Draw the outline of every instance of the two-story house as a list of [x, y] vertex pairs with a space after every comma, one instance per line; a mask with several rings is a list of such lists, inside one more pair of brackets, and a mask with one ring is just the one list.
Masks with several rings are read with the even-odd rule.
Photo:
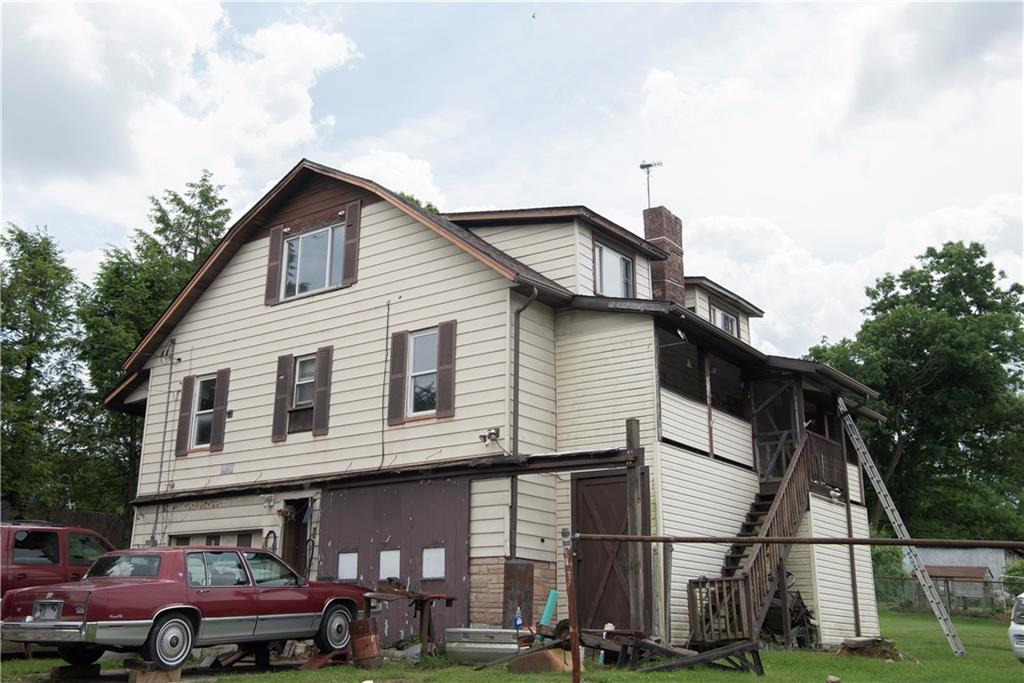
[[[536, 616], [551, 587], [565, 593], [559, 530], [624, 533], [625, 476], [620, 468], [556, 473], [492, 471], [483, 465], [512, 455], [565, 453], [566, 460], [624, 446], [624, 420], [637, 417], [644, 454], [645, 530], [665, 535], [795, 534], [821, 536], [868, 535], [859, 464], [842, 436], [835, 406], [838, 396], [858, 405], [874, 393], [827, 365], [763, 354], [750, 344], [750, 321], [763, 315], [759, 308], [709, 278], [684, 275], [683, 224], [663, 206], [643, 211], [645, 239], [582, 206], [435, 215], [371, 181], [303, 160], [241, 217], [125, 362], [125, 380], [105, 398], [109, 408], [145, 416], [132, 543], [257, 545], [274, 548], [308, 574], [373, 583], [387, 577], [456, 596], [455, 606], [438, 612], [438, 627], [506, 624], [515, 604]], [[688, 545], [645, 550], [645, 628], [675, 641], [739, 637], [722, 629], [721, 598], [736, 597], [746, 630], [770, 621], [783, 558], [788, 587], [813, 620], [803, 639], [824, 644], [878, 631], [869, 552], [836, 546], [796, 546], [789, 554], [771, 546]], [[576, 564], [582, 621], [588, 627], [629, 620], [621, 543], [584, 544]], [[396, 616], [385, 628], [385, 639], [410, 633], [411, 626]]]

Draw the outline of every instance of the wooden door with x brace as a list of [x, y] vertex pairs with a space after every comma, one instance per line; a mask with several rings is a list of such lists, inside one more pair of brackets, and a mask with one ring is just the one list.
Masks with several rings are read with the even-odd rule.
[[[578, 616], [581, 628], [602, 629], [607, 622], [621, 629], [629, 628], [628, 552], [626, 543], [613, 541], [589, 541], [579, 543], [575, 567]], [[627, 534], [626, 495], [626, 470], [607, 470], [572, 474], [572, 532], [603, 534]], [[643, 569], [645, 577], [644, 630], [651, 631], [651, 565], [649, 544], [642, 547]], [[643, 494], [641, 534], [650, 534], [650, 500], [648, 470], [644, 467], [641, 479]]]

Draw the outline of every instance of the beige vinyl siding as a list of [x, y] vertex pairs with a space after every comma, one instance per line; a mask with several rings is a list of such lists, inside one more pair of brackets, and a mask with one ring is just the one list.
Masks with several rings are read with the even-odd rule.
[[575, 225], [578, 272], [578, 282], [576, 292], [581, 295], [594, 295], [594, 268], [592, 231], [590, 227], [580, 222], [576, 222]]
[[864, 503], [861, 499], [860, 474], [860, 469], [857, 464], [847, 463], [847, 474], [851, 500], [856, 503]]
[[[816, 620], [818, 612], [816, 582], [814, 571], [814, 564], [813, 545], [793, 545], [787, 558], [786, 567], [787, 571], [793, 575], [794, 586], [800, 593], [802, 598]], [[808, 512], [802, 518], [795, 537], [806, 538], [811, 536], [811, 516]]]
[[626, 418], [640, 419], [641, 444], [648, 446], [657, 440], [656, 409], [656, 366], [654, 356], [654, 330], [652, 317], [643, 315], [574, 311], [565, 311], [556, 315], [555, 336], [557, 379], [557, 448], [561, 451], [624, 445]]
[[514, 258], [572, 291], [576, 287], [576, 235], [573, 221], [547, 224], [504, 226], [474, 227], [473, 232]]
[[646, 256], [639, 254], [635, 254], [636, 284], [636, 298], [643, 299], [651, 299], [652, 297], [650, 262]]
[[518, 477], [517, 536], [517, 557], [527, 559], [548, 562], [555, 562], [556, 538], [556, 516], [555, 479], [554, 475], [531, 474]]
[[710, 448], [708, 433], [707, 406], [666, 389], [661, 389], [661, 434], [663, 438], [669, 439], [680, 444], [708, 452]]
[[752, 431], [750, 423], [718, 410], [712, 409], [712, 419], [715, 457], [724, 458], [749, 467], [753, 467], [753, 456]]
[[701, 288], [696, 286], [690, 285], [685, 288], [685, 303], [688, 308], [693, 308], [698, 316], [706, 320], [711, 320], [710, 308], [710, 304], [707, 293]]
[[[856, 635], [853, 617], [853, 602], [848, 549], [844, 546], [815, 545], [812, 551], [817, 610], [815, 616], [819, 624], [821, 643], [834, 646], [845, 639]], [[854, 551], [858, 577], [858, 597], [861, 603], [860, 615], [863, 635], [879, 635], [877, 611], [873, 588], [873, 577], [869, 547], [857, 547]], [[842, 538], [847, 536], [845, 505], [811, 494], [809, 515], [812, 535], [818, 537]], [[867, 511], [862, 506], [853, 506], [852, 511], [854, 536], [868, 536]]]
[[[666, 535], [692, 536], [699, 535], [733, 535], [737, 533], [759, 489], [758, 476], [752, 472], [662, 443], [657, 445], [661, 467], [661, 531]], [[688, 581], [703, 576], [720, 577], [727, 545], [694, 544], [675, 548], [672, 564], [671, 611], [672, 637], [675, 642], [684, 642], [689, 633], [689, 622], [686, 592]]]
[[469, 554], [470, 558], [487, 557], [500, 557], [509, 554], [508, 539], [510, 497], [510, 480], [506, 477], [493, 479], [474, 480], [470, 482], [470, 545]]
[[[162, 487], [173, 482], [175, 491], [301, 476], [360, 470], [492, 453], [477, 438], [486, 427], [499, 426], [507, 433], [505, 401], [508, 306], [507, 282], [475, 258], [386, 203], [378, 201], [362, 210], [359, 281], [352, 287], [267, 307], [263, 303], [267, 258], [268, 238], [247, 242], [169, 335], [177, 340], [173, 380], [168, 388], [169, 366], [151, 359], [150, 396], [139, 481], [139, 494], [155, 493], [163, 454]], [[382, 388], [389, 331], [426, 329], [451, 318], [457, 320], [455, 417], [385, 428], [381, 447]], [[273, 444], [270, 437], [278, 355], [310, 353], [327, 344], [334, 345], [329, 435], [315, 438], [309, 433], [290, 434], [286, 443]], [[220, 368], [232, 369], [224, 450], [219, 453], [198, 452], [179, 458], [172, 457], [182, 377], [210, 373]], [[390, 321], [385, 302], [390, 299]]]
[[[520, 438], [519, 449], [521, 453], [552, 452], [556, 446], [556, 427], [555, 423], [556, 399], [555, 317], [551, 307], [535, 301], [521, 314], [520, 355]], [[510, 315], [526, 302], [526, 298], [513, 292], [510, 304]], [[513, 362], [510, 354], [508, 373], [509, 381], [509, 406], [511, 411]], [[510, 319], [509, 326], [510, 331], [513, 323]]]
[[748, 344], [751, 344], [750, 328], [749, 318], [747, 314], [739, 313], [738, 318], [739, 336], [740, 340]]

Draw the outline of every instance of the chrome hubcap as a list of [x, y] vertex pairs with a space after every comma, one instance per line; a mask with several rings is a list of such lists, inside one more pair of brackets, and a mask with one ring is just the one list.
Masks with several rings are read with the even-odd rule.
[[184, 661], [188, 656], [191, 649], [191, 635], [189, 625], [184, 621], [174, 618], [163, 625], [157, 637], [157, 651], [162, 663], [169, 665], [175, 665]]
[[337, 648], [341, 648], [347, 645], [349, 640], [349, 618], [346, 612], [342, 610], [338, 610], [331, 615], [328, 624], [327, 633], [328, 639], [333, 647]]

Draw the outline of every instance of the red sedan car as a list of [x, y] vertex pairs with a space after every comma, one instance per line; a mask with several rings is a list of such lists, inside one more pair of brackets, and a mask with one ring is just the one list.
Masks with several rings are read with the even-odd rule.
[[142, 549], [110, 552], [98, 558], [82, 581], [9, 591], [3, 598], [1, 638], [17, 642], [56, 643], [61, 656], [70, 663], [82, 664], [95, 662], [105, 650], [136, 652], [165, 669], [179, 668], [188, 658], [194, 646], [312, 638], [323, 653], [348, 647], [350, 621], [363, 607], [366, 588], [355, 584], [306, 581], [274, 554], [265, 550], [216, 546]]

